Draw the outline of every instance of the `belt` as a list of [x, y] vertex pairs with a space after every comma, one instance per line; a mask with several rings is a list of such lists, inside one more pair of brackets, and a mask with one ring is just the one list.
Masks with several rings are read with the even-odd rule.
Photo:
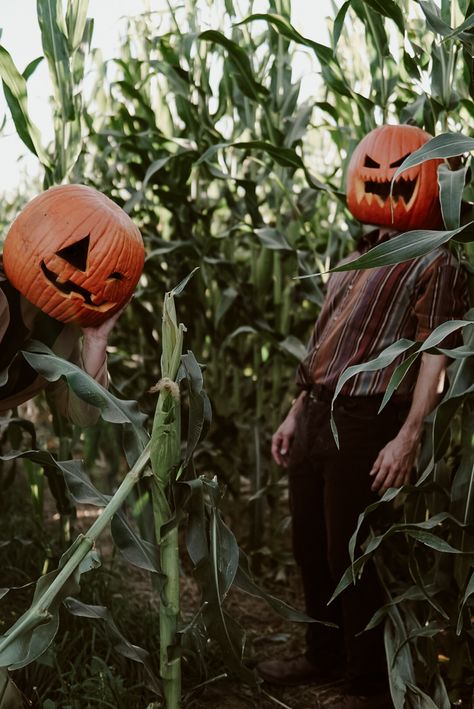
[[317, 384], [313, 384], [308, 390], [308, 396], [310, 400], [330, 403], [333, 399], [334, 395], [334, 391], [323, 385]]
[[[335, 391], [321, 384], [312, 384], [306, 388], [308, 398], [313, 401], [328, 403], [332, 403], [335, 393]], [[364, 395], [357, 395], [359, 396], [338, 394], [335, 403], [343, 404], [345, 402], [370, 402], [380, 404], [384, 398], [384, 394]], [[406, 406], [410, 405], [410, 400], [400, 397], [395, 394], [390, 399], [391, 403]]]

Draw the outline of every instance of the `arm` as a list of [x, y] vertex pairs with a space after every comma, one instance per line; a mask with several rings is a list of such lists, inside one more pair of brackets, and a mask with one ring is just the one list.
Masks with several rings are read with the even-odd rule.
[[443, 389], [447, 359], [445, 355], [435, 355], [423, 353], [420, 368], [414, 391], [412, 403], [408, 415], [397, 436], [384, 447], [378, 455], [369, 474], [374, 478], [371, 489], [381, 495], [390, 487], [399, 487], [408, 482], [416, 459], [425, 417], [432, 411], [440, 400]]
[[[106, 350], [107, 346], [108, 338], [123, 310], [123, 308], [97, 327], [86, 327], [82, 328], [83, 338], [81, 356], [81, 365], [84, 370], [104, 386], [107, 386], [107, 374], [106, 370], [107, 356]], [[103, 381], [104, 376], [105, 371], [105, 381]]]
[[287, 467], [288, 463], [288, 454], [292, 444], [296, 428], [297, 417], [302, 407], [306, 391], [302, 391], [292, 405], [286, 417], [275, 433], [272, 437], [272, 444], [271, 448], [272, 456], [277, 464], [283, 467]]
[[[107, 356], [106, 352], [108, 337], [123, 309], [98, 326], [94, 327], [82, 328], [82, 348], [77, 341], [68, 359], [73, 363], [77, 365], [104, 387], [108, 387]], [[48, 387], [50, 395], [58, 410], [72, 422], [80, 426], [89, 426], [95, 424], [99, 418], [100, 412], [98, 408], [84, 401], [74, 394], [65, 381], [61, 379]]]

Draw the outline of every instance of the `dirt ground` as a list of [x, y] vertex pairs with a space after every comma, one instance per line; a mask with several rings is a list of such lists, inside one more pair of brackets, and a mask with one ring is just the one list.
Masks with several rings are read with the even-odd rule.
[[[183, 709], [274, 709], [279, 706], [288, 709], [322, 709], [339, 694], [340, 684], [327, 685], [323, 687], [310, 686], [285, 688], [262, 684], [257, 691], [229, 677], [223, 677], [226, 668], [216, 663], [215, 674], [211, 673], [201, 695], [192, 693], [192, 698], [183, 704]], [[305, 624], [288, 621], [280, 616], [262, 600], [237, 589], [231, 589], [226, 607], [230, 614], [246, 631], [246, 644], [250, 649], [250, 667], [263, 659], [287, 657], [300, 653], [304, 647]], [[264, 590], [300, 610], [305, 610], [298, 570], [293, 566], [286, 566], [279, 569], [277, 581], [267, 574], [268, 579], [258, 583]], [[150, 586], [149, 575], [125, 563], [122, 572], [128, 588], [133, 588], [134, 596], [159, 609], [156, 597]], [[193, 578], [186, 571], [181, 577], [181, 606], [184, 619], [189, 620], [200, 606], [199, 588]], [[98, 547], [103, 560], [110, 558], [112, 543], [107, 533], [99, 541]], [[94, 508], [83, 507], [87, 514], [94, 514]], [[116, 555], [114, 563], [121, 565], [122, 561]], [[186, 680], [184, 676], [184, 695], [186, 693]]]

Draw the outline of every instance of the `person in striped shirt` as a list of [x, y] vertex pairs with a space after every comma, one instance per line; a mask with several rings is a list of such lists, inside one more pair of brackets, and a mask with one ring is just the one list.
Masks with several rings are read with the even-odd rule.
[[[306, 359], [299, 366], [296, 379], [301, 391], [272, 439], [272, 455], [277, 464], [288, 469], [295, 559], [301, 570], [307, 612], [312, 618], [336, 624], [337, 629], [317, 623], [308, 624], [305, 653], [292, 658], [265, 660], [257, 668], [264, 681], [284, 685], [322, 683], [346, 677], [343, 696], [327, 707], [354, 709], [382, 709], [393, 706], [389, 697], [382, 627], [362, 632], [374, 613], [386, 601], [373, 564], [366, 564], [361, 580], [345, 589], [335, 601], [327, 605], [337, 584], [350, 562], [348, 544], [362, 511], [390, 488], [409, 483], [421, 440], [424, 420], [439, 402], [445, 383], [447, 356], [425, 352], [411, 368], [382, 412], [377, 413], [393, 372], [403, 359], [403, 354], [384, 369], [360, 372], [346, 381], [334, 404], [334, 417], [339, 436], [339, 449], [334, 440], [330, 426], [331, 404], [339, 378], [347, 367], [371, 361], [390, 345], [403, 338], [421, 342], [442, 322], [462, 318], [467, 308], [466, 278], [461, 266], [447, 248], [441, 247], [410, 261], [378, 268], [331, 273], [328, 283], [326, 297], [309, 342]], [[347, 259], [355, 259], [364, 251], [397, 235], [396, 229], [377, 224], [363, 239], [363, 245]], [[443, 340], [442, 348], [456, 346], [456, 333]]]

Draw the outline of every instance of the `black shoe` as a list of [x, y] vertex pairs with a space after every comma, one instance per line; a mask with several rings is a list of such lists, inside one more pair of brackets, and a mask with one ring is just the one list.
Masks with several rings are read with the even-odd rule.
[[256, 668], [258, 673], [266, 682], [277, 685], [286, 686], [295, 686], [315, 683], [320, 684], [332, 683], [342, 678], [343, 674], [343, 670], [339, 664], [335, 664], [330, 666], [317, 664], [308, 660], [306, 656], [303, 654], [294, 657], [268, 660], [258, 663]]

